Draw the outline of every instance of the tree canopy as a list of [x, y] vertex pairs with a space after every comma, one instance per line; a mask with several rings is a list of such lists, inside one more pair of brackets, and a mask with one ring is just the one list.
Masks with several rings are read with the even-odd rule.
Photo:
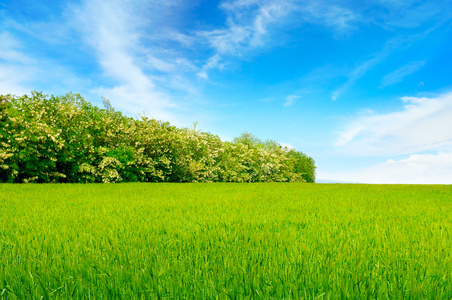
[[249, 133], [245, 133], [231, 142], [222, 140], [216, 135], [191, 128], [178, 128], [168, 123], [145, 117], [135, 118], [128, 117], [111, 107], [109, 100], [104, 99], [104, 109], [93, 106], [78, 94], [69, 93], [62, 96], [48, 96], [33, 91], [30, 96], [0, 95], [0, 182], [20, 183], [35, 182], [41, 183], [50, 182], [86, 183], [93, 182], [264, 182], [315, 182], [315, 163], [312, 158], [301, 152], [282, 147], [274, 141], [262, 141]]

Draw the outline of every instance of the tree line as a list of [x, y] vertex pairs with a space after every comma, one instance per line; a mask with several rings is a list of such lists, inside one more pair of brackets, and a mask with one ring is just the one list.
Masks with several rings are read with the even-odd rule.
[[191, 128], [178, 128], [168, 123], [142, 116], [138, 118], [130, 118], [112, 108], [108, 100], [104, 100], [104, 108], [101, 109], [91, 104], [78, 94], [69, 93], [62, 96], [46, 96], [39, 92], [31, 92], [31, 96], [0, 95], [0, 183], [64, 183], [129, 182], [315, 182], [315, 163], [312, 158], [301, 152], [286, 148], [273, 141], [263, 141], [246, 132], [232, 141], [223, 141], [216, 135]]

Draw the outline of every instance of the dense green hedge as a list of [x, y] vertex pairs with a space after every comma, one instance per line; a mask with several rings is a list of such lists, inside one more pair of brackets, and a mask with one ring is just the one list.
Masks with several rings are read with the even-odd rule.
[[315, 167], [314, 160], [301, 152], [284, 148], [272, 141], [263, 142], [249, 134], [245, 134], [231, 142], [223, 142], [218, 136], [188, 128], [177, 128], [167, 123], [144, 117], [138, 119], [127, 117], [111, 108], [109, 102], [105, 100], [105, 109], [100, 109], [87, 102], [78, 94], [69, 93], [63, 96], [53, 96], [49, 97], [37, 92], [32, 92], [30, 96], [0, 95], [0, 182], [40, 182], [131, 182], [135, 181], [148, 182], [245, 182], [298, 181], [315, 182]]

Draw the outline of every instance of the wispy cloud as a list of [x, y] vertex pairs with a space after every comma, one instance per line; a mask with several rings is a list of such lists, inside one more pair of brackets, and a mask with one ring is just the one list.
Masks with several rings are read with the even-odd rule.
[[309, 3], [309, 5], [300, 7], [300, 9], [303, 13], [302, 18], [308, 23], [318, 24], [323, 25], [333, 30], [337, 34], [343, 34], [352, 29], [354, 21], [358, 19], [357, 13], [345, 7], [342, 7], [334, 3], [330, 3], [327, 1], [314, 1]]
[[226, 27], [222, 29], [217, 29], [209, 31], [201, 31], [196, 34], [206, 40], [209, 46], [215, 50], [215, 54], [211, 56], [198, 74], [201, 78], [208, 78], [208, 70], [222, 66], [221, 61], [224, 56], [230, 56], [241, 57], [246, 54], [251, 50], [266, 46], [270, 40], [267, 40], [274, 26], [283, 21], [284, 17], [290, 13], [293, 6], [289, 1], [265, 1], [261, 2], [253, 1], [234, 1], [223, 3], [221, 6], [228, 15]]
[[327, 1], [311, 3], [306, 3], [294, 0], [285, 0], [281, 1], [271, 0], [264, 1], [244, 0], [224, 2], [221, 6], [228, 16], [225, 28], [198, 32], [199, 36], [204, 38], [210, 47], [216, 52], [206, 63], [198, 74], [202, 78], [208, 78], [208, 70], [224, 65], [219, 63], [227, 56], [242, 57], [259, 48], [273, 47], [282, 43], [281, 39], [276, 34], [284, 29], [300, 26], [304, 23], [318, 24], [330, 28], [333, 32], [342, 34], [352, 28], [352, 24], [356, 17], [355, 13], [348, 9]]
[[383, 77], [382, 82], [382, 87], [383, 87], [395, 84], [401, 82], [406, 76], [410, 75], [419, 70], [425, 65], [425, 61], [413, 61], [399, 68], [387, 75]]
[[212, 45], [220, 54], [240, 54], [250, 48], [260, 47], [265, 45], [265, 38], [271, 34], [272, 27], [285, 22], [284, 18], [290, 14], [292, 10], [296, 8], [293, 2], [288, 0], [281, 1], [237, 1], [222, 4], [222, 7], [228, 15], [227, 22], [227, 26], [224, 30], [213, 32], [218, 33], [209, 38]]
[[175, 42], [187, 48], [193, 46], [193, 45], [196, 41], [196, 37], [191, 35], [185, 34], [182, 33], [173, 28], [168, 28], [162, 27], [157, 33], [153, 33], [151, 37], [152, 40], [167, 42]]
[[38, 90], [48, 92], [51, 88], [53, 93], [60, 92], [61, 85], [67, 87], [62, 91], [74, 90], [82, 85], [83, 79], [79, 79], [68, 71], [64, 66], [55, 65], [54, 61], [46, 57], [37, 57], [30, 53], [28, 45], [11, 33], [7, 31], [0, 32], [0, 39], [2, 43], [0, 54], [0, 94], [10, 94], [22, 95], [30, 93], [31, 90]]
[[30, 76], [36, 73], [34, 69], [30, 67], [5, 65], [0, 63], [0, 94], [8, 94], [23, 95], [31, 92], [27, 86], [27, 81], [30, 80]]
[[389, 39], [384, 45], [381, 50], [371, 55], [369, 59], [359, 62], [356, 67], [352, 69], [348, 76], [348, 80], [342, 85], [340, 87], [333, 91], [331, 97], [333, 101], [337, 100], [342, 94], [355, 85], [356, 82], [363, 77], [376, 66], [382, 63], [391, 55], [396, 52], [410, 47], [415, 43], [424, 39], [430, 34], [437, 29], [439, 25], [435, 25], [417, 34], [404, 36], [402, 35]]
[[442, 22], [452, 18], [451, 13], [450, 0], [422, 1], [409, 0], [405, 1], [380, 0], [379, 3], [385, 9], [375, 11], [372, 21], [376, 23], [379, 23], [385, 27], [400, 28], [413, 28], [418, 27], [426, 23], [432, 22], [432, 20]]
[[200, 72], [197, 73], [198, 76], [204, 79], [208, 79], [208, 70], [215, 68], [222, 69], [223, 67], [224, 66], [220, 63], [221, 59], [221, 55], [217, 53], [208, 59], [206, 63], [202, 68]]
[[386, 114], [379, 114], [369, 113], [350, 122], [340, 134], [335, 146], [344, 154], [365, 156], [382, 155], [381, 156], [417, 153], [425, 151], [443, 151], [452, 148], [452, 93], [448, 93], [434, 98], [425, 98], [405, 97], [401, 99], [406, 103], [403, 110]]
[[317, 177], [319, 178], [345, 182], [369, 183], [380, 184], [452, 184], [452, 153], [448, 152], [440, 152], [435, 154], [414, 154], [404, 159], [396, 160], [390, 159], [383, 163], [374, 165], [366, 168], [350, 172], [336, 173], [319, 172]]
[[290, 95], [286, 97], [286, 100], [284, 104], [284, 107], [288, 107], [293, 105], [297, 99], [301, 98], [301, 96], [295, 95]]
[[6, 94], [8, 93], [20, 95], [29, 92], [23, 84], [30, 78], [30, 75], [36, 73], [32, 66], [27, 66], [27, 64], [31, 64], [35, 61], [30, 57], [21, 51], [23, 47], [19, 40], [16, 39], [13, 35], [6, 31], [0, 33], [1, 48], [0, 55], [0, 94]]
[[[81, 6], [75, 8], [73, 13], [84, 42], [92, 48], [103, 71], [105, 76], [111, 80], [112, 87], [107, 85], [95, 87], [93, 91], [110, 99], [115, 106], [136, 114], [144, 110], [150, 113], [153, 117], [167, 119], [174, 119], [168, 112], [169, 108], [175, 106], [166, 94], [158, 90], [150, 75], [145, 73], [138, 63], [140, 59], [139, 50], [144, 48], [140, 41], [146, 21], [141, 16], [139, 2], [136, 6], [124, 1], [84, 1]], [[149, 55], [146, 61], [157, 70], [170, 71], [173, 65]]]
[[[9, 18], [0, 23], [1, 28], [11, 28], [17, 35], [0, 30], [2, 45], [0, 53], [0, 72], [2, 79], [0, 86], [5, 88], [5, 93], [11, 92], [22, 93], [37, 88], [49, 93], [55, 93], [75, 90], [96, 98], [105, 97], [110, 99], [115, 107], [133, 114], [145, 111], [153, 117], [176, 122], [182, 119], [174, 116], [178, 109], [187, 110], [189, 99], [188, 94], [198, 95], [195, 73], [199, 72], [198, 62], [189, 59], [181, 49], [192, 46], [196, 38], [180, 32], [172, 27], [171, 16], [178, 14], [178, 0], [159, 2], [116, 0], [111, 1], [97, 0], [85, 0], [62, 7], [57, 17], [37, 18], [23, 23]], [[30, 51], [34, 56], [25, 55], [25, 50], [30, 50], [30, 41], [41, 41], [44, 51]], [[90, 65], [90, 74], [84, 74], [88, 64], [98, 63], [98, 69]], [[65, 56], [64, 59], [52, 57], [52, 51]], [[77, 65], [70, 60], [75, 57], [84, 63]], [[55, 51], [57, 45], [65, 51]], [[22, 36], [24, 43], [16, 37]]]
[[352, 70], [348, 76], [348, 81], [333, 92], [331, 97], [333, 101], [337, 100], [340, 96], [350, 88], [369, 71], [374, 67], [379, 64], [387, 57], [391, 54], [397, 49], [405, 42], [404, 39], [397, 38], [393, 38], [386, 42], [381, 51], [374, 53], [371, 58], [360, 63]]
[[9, 63], [29, 64], [34, 62], [34, 60], [22, 52], [23, 46], [20, 41], [16, 39], [13, 35], [6, 31], [0, 32], [1, 49], [0, 54], [0, 60], [3, 60]]

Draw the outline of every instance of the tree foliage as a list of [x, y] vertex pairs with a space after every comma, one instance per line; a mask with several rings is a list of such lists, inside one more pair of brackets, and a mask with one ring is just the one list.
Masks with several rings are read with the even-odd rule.
[[296, 181], [315, 182], [315, 164], [313, 159], [301, 152], [284, 148], [274, 141], [264, 142], [246, 132], [231, 142], [221, 140], [218, 136], [191, 128], [177, 128], [169, 123], [143, 117], [137, 119], [128, 117], [113, 109], [108, 100], [104, 99], [104, 109], [100, 109], [86, 101], [78, 94], [69, 93], [63, 96], [46, 96], [38, 92], [32, 92], [30, 96], [17, 97], [10, 95], [0, 95], [0, 182], [26, 183], [31, 182], [72, 182], [77, 183], [100, 182], [246, 182]]

